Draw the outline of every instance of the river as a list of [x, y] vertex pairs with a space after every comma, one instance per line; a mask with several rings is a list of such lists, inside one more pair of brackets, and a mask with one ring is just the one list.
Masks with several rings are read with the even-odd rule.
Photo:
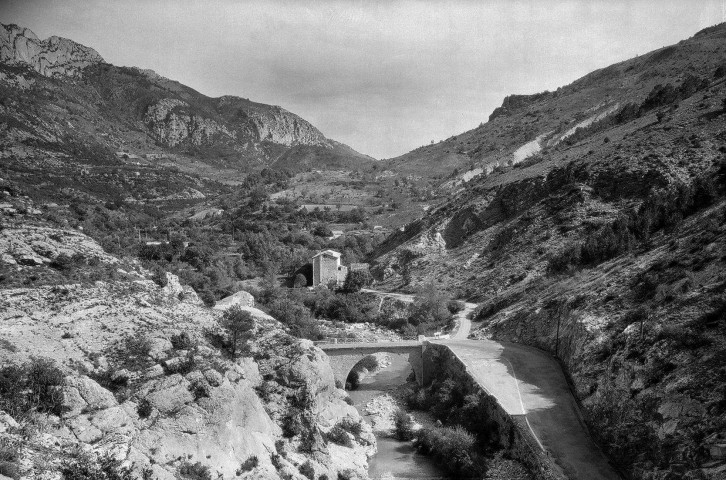
[[[437, 466], [433, 460], [417, 452], [410, 442], [402, 442], [375, 431], [377, 442], [377, 453], [369, 459], [369, 475], [372, 480], [415, 479], [428, 480], [439, 479], [443, 480], [451, 478], [443, 469]], [[405, 383], [411, 369], [406, 356], [391, 355], [391, 364], [377, 373], [369, 376], [362, 380], [358, 389], [353, 391], [349, 391], [350, 396], [360, 414], [370, 423], [370, 415], [365, 414], [364, 407], [371, 400], [392, 390], [397, 386]]]

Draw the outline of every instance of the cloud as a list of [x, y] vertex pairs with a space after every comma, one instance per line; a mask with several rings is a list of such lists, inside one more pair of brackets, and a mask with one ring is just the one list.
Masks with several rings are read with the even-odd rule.
[[207, 2], [159, 0], [112, 2], [100, 0], [10, 0], [0, 8], [3, 20], [31, 27], [39, 36], [62, 35], [96, 48], [110, 63], [151, 68], [211, 96], [231, 94], [282, 106], [311, 121], [328, 136], [378, 158], [402, 154], [422, 144], [471, 129], [483, 121], [508, 93], [532, 93], [564, 85], [595, 69], [680, 40], [720, 20], [720, 1], [685, 2], [673, 0], [559, 1], [315, 1], [268, 0]]

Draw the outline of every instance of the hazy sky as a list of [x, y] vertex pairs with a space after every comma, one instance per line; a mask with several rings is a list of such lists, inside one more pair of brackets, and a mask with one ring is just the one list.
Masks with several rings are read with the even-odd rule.
[[532, 93], [564, 85], [593, 70], [684, 39], [703, 28], [722, 21], [722, 0], [482, 1], [234, 1], [148, 0], [126, 1], [100, 0], [0, 0], [0, 22], [28, 26], [41, 38], [59, 34], [96, 49], [111, 64], [149, 68], [211, 96], [230, 94], [281, 106], [309, 120], [327, 136], [377, 158], [393, 157], [433, 140], [442, 139], [478, 126], [509, 93]]

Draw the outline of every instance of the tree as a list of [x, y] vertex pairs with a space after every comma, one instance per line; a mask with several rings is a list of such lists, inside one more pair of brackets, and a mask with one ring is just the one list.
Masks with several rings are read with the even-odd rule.
[[343, 286], [343, 290], [347, 292], [352, 293], [358, 292], [364, 287], [370, 284], [371, 280], [371, 276], [367, 270], [358, 270], [349, 272], [346, 278]]
[[305, 275], [301, 273], [299, 273], [295, 276], [294, 281], [294, 287], [297, 288], [302, 288], [306, 287], [308, 283]]
[[248, 339], [250, 331], [254, 328], [255, 324], [253, 317], [249, 312], [244, 310], [238, 305], [234, 305], [224, 312], [221, 323], [221, 325], [226, 331], [229, 337], [232, 356], [236, 356], [239, 343]]

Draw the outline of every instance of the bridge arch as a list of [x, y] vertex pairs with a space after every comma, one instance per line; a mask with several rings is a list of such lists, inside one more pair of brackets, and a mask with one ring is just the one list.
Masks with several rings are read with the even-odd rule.
[[331, 366], [337, 383], [344, 385], [352, 369], [363, 359], [375, 353], [389, 353], [399, 355], [408, 355], [408, 361], [414, 372], [417, 382], [421, 385], [425, 383], [423, 364], [423, 353], [425, 346], [418, 342], [382, 342], [377, 343], [337, 344], [323, 344], [317, 345], [329, 356]]

